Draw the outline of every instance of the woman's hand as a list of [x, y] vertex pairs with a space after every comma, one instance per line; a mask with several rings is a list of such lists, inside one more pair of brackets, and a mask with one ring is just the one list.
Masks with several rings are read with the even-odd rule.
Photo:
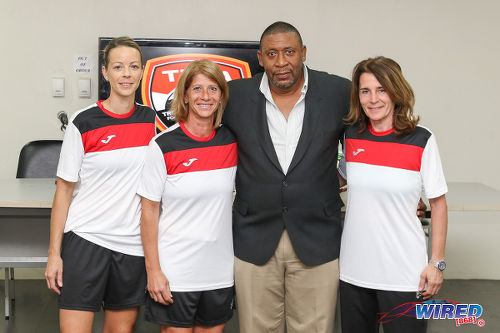
[[[423, 300], [427, 300], [438, 293], [442, 285], [443, 279], [443, 273], [432, 264], [428, 264], [425, 268], [420, 275], [420, 281], [418, 289], [422, 294]], [[427, 287], [424, 291], [424, 289], [427, 283]]]
[[153, 300], [160, 303], [164, 305], [169, 305], [173, 303], [173, 297], [171, 293], [168, 280], [161, 270], [157, 270], [153, 272], [148, 272], [147, 277], [148, 275], [148, 281], [147, 288], [150, 295]]
[[48, 288], [59, 295], [60, 295], [60, 289], [63, 285], [63, 261], [59, 255], [50, 255], [48, 258], [45, 274], [45, 276]]

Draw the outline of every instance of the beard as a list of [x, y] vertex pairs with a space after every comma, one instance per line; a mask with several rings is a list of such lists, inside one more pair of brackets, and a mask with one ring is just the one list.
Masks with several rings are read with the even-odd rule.
[[294, 72], [290, 70], [291, 78], [288, 82], [281, 83], [275, 80], [274, 78], [274, 74], [280, 74], [279, 72], [277, 73], [273, 73], [273, 74], [270, 79], [271, 84], [278, 88], [282, 89], [286, 89], [291, 87], [292, 86], [297, 82], [297, 78]]

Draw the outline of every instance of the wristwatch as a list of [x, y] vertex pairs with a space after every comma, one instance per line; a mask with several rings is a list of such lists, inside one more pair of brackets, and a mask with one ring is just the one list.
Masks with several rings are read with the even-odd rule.
[[440, 271], [442, 272], [443, 271], [446, 269], [446, 264], [444, 260], [438, 261], [431, 260], [430, 263], [431, 264], [435, 267]]

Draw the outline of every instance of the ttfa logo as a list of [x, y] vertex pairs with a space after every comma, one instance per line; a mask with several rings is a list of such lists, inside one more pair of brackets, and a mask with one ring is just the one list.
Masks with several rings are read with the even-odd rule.
[[[483, 312], [482, 306], [478, 304], [458, 304], [452, 301], [438, 300], [434, 301], [432, 300], [415, 305], [415, 314], [417, 319], [454, 319], [457, 327], [466, 324], [475, 324], [480, 327], [484, 327], [485, 323], [484, 319], [479, 319]], [[444, 302], [435, 302], [437, 301], [446, 301]]]
[[251, 72], [248, 63], [234, 58], [210, 54], [178, 54], [150, 59], [146, 62], [141, 88], [143, 104], [147, 105], [156, 111], [156, 125], [159, 131], [162, 131], [173, 124], [173, 118], [169, 111], [169, 103], [173, 98], [176, 86], [181, 74], [190, 62], [199, 59], [209, 59], [219, 65], [227, 81], [243, 78], [251, 78]]

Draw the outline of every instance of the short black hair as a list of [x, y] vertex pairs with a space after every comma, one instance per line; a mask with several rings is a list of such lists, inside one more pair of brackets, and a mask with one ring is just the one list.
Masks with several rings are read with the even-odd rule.
[[281, 21], [277, 21], [272, 24], [265, 29], [261, 36], [259, 44], [259, 49], [261, 50], [263, 38], [268, 35], [280, 33], [292, 33], [296, 34], [299, 40], [300, 46], [304, 45], [303, 44], [301, 36], [299, 32], [294, 26], [289, 23]]

